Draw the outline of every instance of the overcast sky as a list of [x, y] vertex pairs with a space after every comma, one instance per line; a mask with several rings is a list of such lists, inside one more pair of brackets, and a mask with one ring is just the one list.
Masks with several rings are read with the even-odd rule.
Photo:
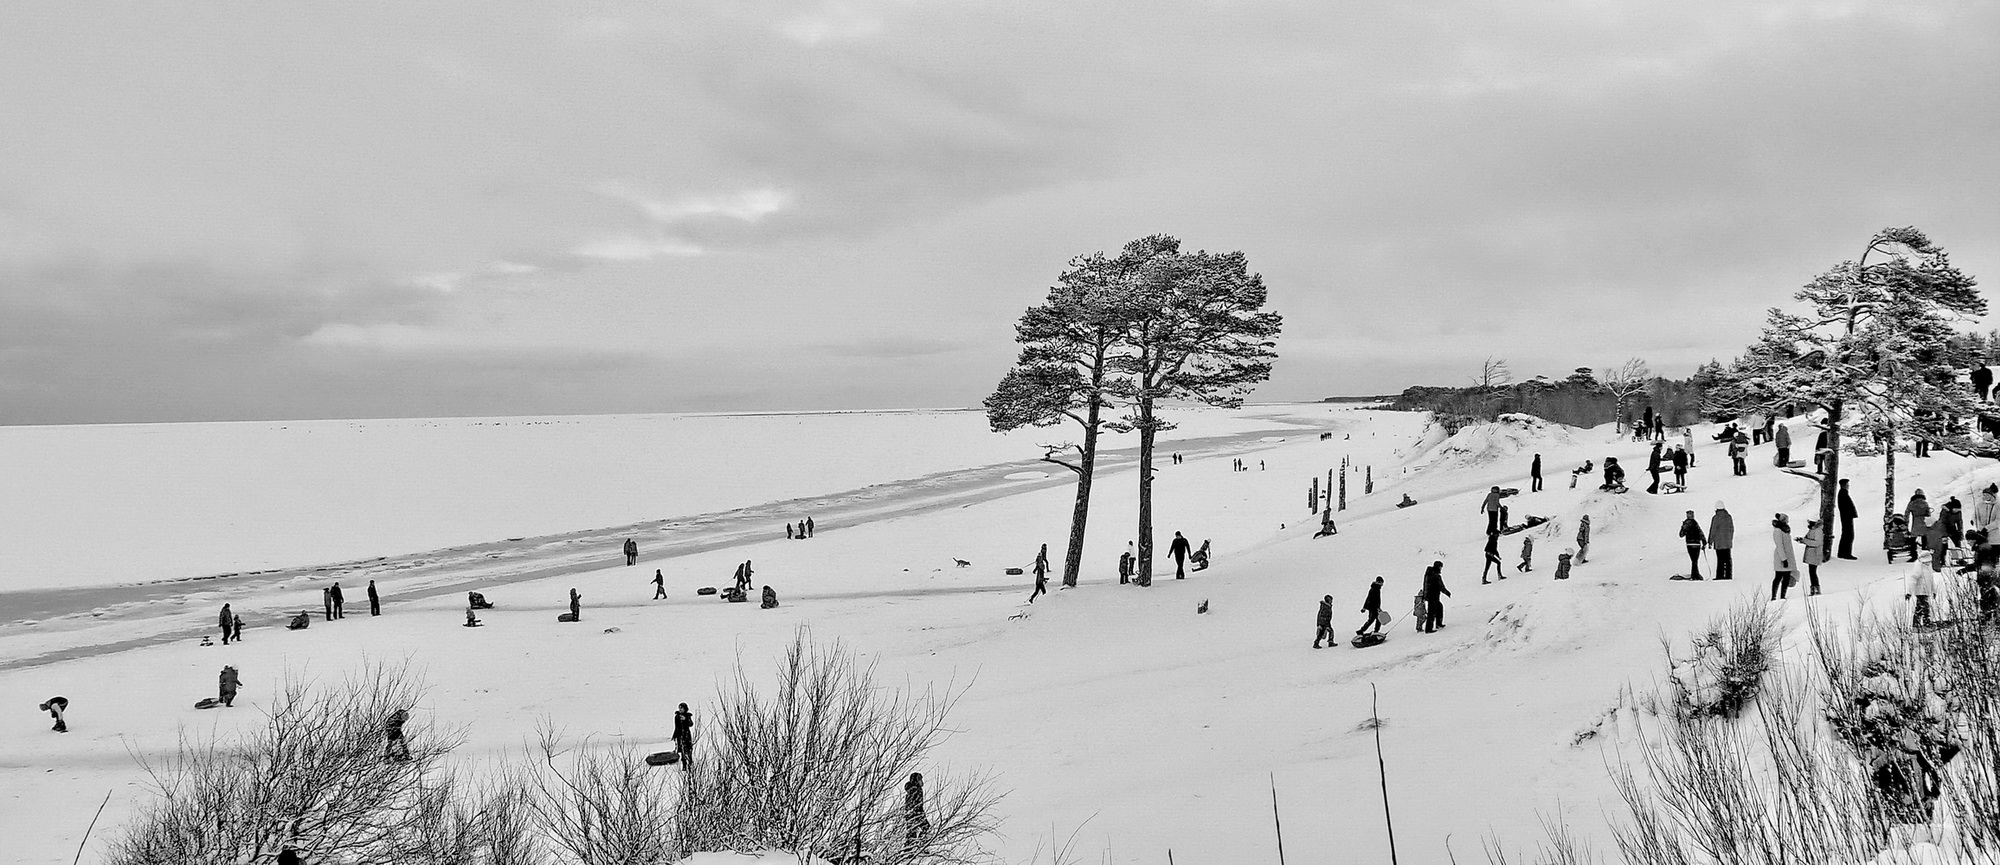
[[0, 6], [0, 423], [977, 405], [1013, 359], [1012, 323], [1073, 256], [1162, 231], [1195, 248], [1244, 250], [1286, 320], [1276, 374], [1256, 399], [1304, 399], [1461, 382], [1491, 353], [1525, 376], [1642, 357], [1669, 375], [1742, 348], [1769, 307], [1889, 225], [1917, 224], [1972, 274], [2000, 284], [2000, 3], [1940, 2], [1135, 2], [900, 0], [531, 3], [68, 3]]

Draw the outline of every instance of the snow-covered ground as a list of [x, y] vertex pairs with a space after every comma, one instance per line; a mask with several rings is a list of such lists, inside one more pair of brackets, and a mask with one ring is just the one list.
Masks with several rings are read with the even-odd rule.
[[[368, 618], [358, 583], [347, 583], [349, 618], [291, 633], [260, 617], [241, 645], [202, 647], [180, 633], [228, 601], [257, 611], [317, 606], [318, 586], [347, 568], [129, 606], [0, 624], [0, 687], [10, 721], [0, 737], [0, 862], [50, 862], [70, 856], [99, 799], [113, 792], [100, 833], [124, 820], [144, 793], [134, 757], [168, 750], [181, 730], [248, 724], [283, 673], [334, 674], [367, 658], [412, 659], [432, 684], [425, 712], [466, 731], [468, 761], [515, 752], [538, 721], [649, 746], [666, 741], [675, 702], [700, 707], [738, 661], [761, 672], [801, 624], [867, 653], [887, 681], [966, 685], [941, 763], [992, 768], [1007, 795], [998, 852], [1011, 862], [1073, 832], [1091, 862], [1277, 862], [1269, 785], [1277, 784], [1287, 863], [1387, 861], [1370, 713], [1371, 685], [1380, 690], [1381, 736], [1402, 862], [1478, 861], [1485, 835], [1531, 844], [1542, 812], [1559, 812], [1594, 830], [1611, 795], [1603, 748], [1620, 742], [1620, 689], [1663, 677], [1660, 635], [1680, 636], [1740, 598], [1768, 591], [1771, 513], [1790, 512], [1800, 533], [1815, 496], [1810, 481], [1771, 468], [1769, 444], [1753, 450], [1750, 476], [1738, 479], [1701, 428], [1689, 495], [1645, 495], [1643, 446], [1592, 431], [1522, 422], [1470, 429], [1449, 440], [1420, 416], [1313, 405], [1192, 414], [1176, 440], [1201, 439], [1184, 464], [1158, 463], [1156, 516], [1161, 550], [1176, 530], [1215, 543], [1215, 567], [1143, 589], [1116, 584], [1114, 560], [1132, 534], [1135, 473], [1121, 461], [1099, 478], [1084, 584], [1026, 606], [1027, 578], [1006, 576], [1045, 543], [1060, 558], [1072, 495], [1063, 478], [1005, 480], [1032, 467], [1034, 434], [940, 449], [904, 439], [943, 434], [921, 413], [842, 439], [840, 448], [918, 454], [869, 477], [844, 466], [867, 455], [823, 448], [825, 485], [761, 475], [821, 475], [814, 459], [721, 459], [738, 443], [681, 444], [736, 487], [684, 509], [634, 507], [580, 518], [546, 502], [506, 531], [526, 536], [704, 512], [990, 465], [996, 484], [958, 492], [918, 489], [888, 507], [864, 503], [808, 541], [785, 541], [776, 515], [761, 532], [721, 531], [702, 544], [645, 546], [639, 568], [615, 560], [615, 535], [578, 534], [577, 554], [517, 552], [519, 568], [481, 565], [482, 554], [432, 556], [407, 583], [391, 582], [384, 616]], [[1531, 455], [1541, 453], [1548, 489], [1508, 499], [1515, 520], [1540, 514], [1533, 573], [1514, 572], [1522, 533], [1504, 538], [1508, 580], [1480, 586], [1481, 499], [1490, 484], [1523, 488]], [[1825, 597], [1787, 601], [1782, 622], [1795, 639], [1809, 607], [1901, 602], [1867, 517], [1855, 561], [1822, 567]], [[1705, 519], [1722, 499], [1738, 523], [1737, 583], [1669, 581], [1687, 562], [1675, 532], [1685, 509]], [[1367, 585], [1379, 573], [1395, 623], [1381, 647], [1310, 650], [1317, 599], [1333, 594], [1340, 634], [1354, 629]], [[1920, 486], [1938, 503], [1999, 477], [2000, 470], [1945, 456], [1899, 462], [1899, 497]], [[648, 426], [635, 419], [563, 465], [666, 465]], [[1337, 536], [1315, 540], [1305, 490], [1348, 456], [1354, 464]], [[785, 601], [776, 611], [695, 596], [746, 558]], [[1444, 631], [1416, 634], [1407, 611], [1425, 565], [1441, 559], [1450, 591]], [[1622, 497], [1567, 485], [1571, 466], [1614, 454], [1639, 483]], [[522, 485], [551, 503], [581, 501], [613, 472], [540, 471]], [[420, 534], [390, 534], [391, 542], [312, 547], [315, 556], [269, 558], [272, 567], [409, 551]], [[1593, 516], [1592, 558], [1565, 583], [1548, 579], [1583, 513]], [[229, 711], [196, 712], [224, 662], [242, 670], [245, 696]], [[380, 422], [439, 448], [489, 431], [448, 420], [449, 435], [417, 422]], [[1879, 459], [1849, 459], [1856, 502], [1881, 501]], [[56, 736], [33, 705], [58, 692], [72, 699], [71, 734]], [[499, 603], [479, 630], [459, 628], [467, 583]], [[310, 474], [266, 450], [252, 462], [289, 485]], [[571, 586], [584, 594], [582, 626], [555, 623]], [[507, 466], [449, 459], [469, 474], [505, 474]], [[665, 571], [670, 599], [650, 601], [653, 567]], [[322, 514], [365, 510], [368, 501], [315, 504]], [[440, 506], [432, 499], [394, 506], [407, 517]], [[352, 479], [336, 489], [367, 500], [368, 482]], [[117, 652], [135, 632], [166, 640]], [[1375, 493], [1362, 495], [1363, 466], [1373, 468]]]

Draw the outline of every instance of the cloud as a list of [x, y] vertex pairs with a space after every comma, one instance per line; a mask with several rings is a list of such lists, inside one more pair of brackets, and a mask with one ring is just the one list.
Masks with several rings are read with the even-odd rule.
[[788, 208], [792, 198], [783, 191], [771, 188], [754, 188], [728, 194], [688, 196], [670, 201], [663, 201], [639, 192], [624, 184], [604, 180], [592, 187], [596, 193], [632, 204], [654, 221], [663, 225], [673, 225], [705, 217], [718, 216], [746, 223], [754, 223]]
[[648, 261], [662, 257], [689, 257], [703, 255], [703, 249], [688, 242], [660, 235], [645, 237], [634, 235], [620, 235], [587, 242], [573, 250], [574, 255], [584, 258], [612, 262], [631, 262]]

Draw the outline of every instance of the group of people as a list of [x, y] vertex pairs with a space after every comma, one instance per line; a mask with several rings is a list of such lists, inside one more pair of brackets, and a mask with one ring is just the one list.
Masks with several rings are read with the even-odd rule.
[[[323, 619], [329, 621], [344, 618], [344, 592], [337, 581], [322, 589]], [[224, 643], [241, 640], [242, 619], [231, 612], [228, 604], [224, 604], [220, 622], [224, 635]], [[381, 597], [373, 579], [368, 582], [366, 592], [371, 616], [381, 616]], [[303, 630], [310, 626], [311, 619], [308, 611], [300, 610], [287, 624], [287, 630]]]
[[787, 539], [805, 539], [813, 536], [815, 528], [814, 521], [810, 516], [794, 524], [787, 522], [785, 528]]

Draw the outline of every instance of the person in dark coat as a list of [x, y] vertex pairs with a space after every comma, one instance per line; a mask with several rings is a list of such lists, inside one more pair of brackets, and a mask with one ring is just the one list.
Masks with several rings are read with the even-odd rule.
[[366, 594], [368, 599], [371, 616], [378, 616], [381, 614], [380, 607], [380, 597], [374, 580], [372, 578], [368, 583]]
[[1676, 485], [1685, 490], [1686, 484], [1686, 475], [1689, 464], [1689, 455], [1684, 449], [1676, 447], [1672, 452], [1670, 459]]
[[576, 588], [569, 589], [569, 605], [570, 613], [573, 619], [580, 622], [580, 600], [581, 596]]
[[631, 566], [636, 564], [638, 553], [638, 546], [635, 539], [627, 538], [623, 544], [623, 551], [626, 561], [627, 566]]
[[344, 618], [344, 594], [338, 582], [335, 582], [330, 590], [330, 594], [333, 610], [333, 618], [337, 619]]
[[1578, 533], [1576, 539], [1578, 548], [1574, 562], [1579, 565], [1587, 562], [1587, 552], [1590, 541], [1591, 527], [1591, 519], [1587, 514], [1580, 517]]
[[[1383, 577], [1377, 576], [1373, 582], [1365, 599], [1362, 611], [1369, 617], [1363, 626], [1355, 632], [1357, 636], [1372, 632], [1380, 633], [1383, 627], [1385, 617], [1382, 612], [1381, 591], [1385, 581]], [[1330, 595], [1327, 602], [1330, 606]]]
[[905, 799], [904, 816], [906, 827], [905, 840], [907, 845], [918, 841], [928, 835], [931, 827], [925, 814], [923, 780], [922, 774], [912, 772], [905, 786]]
[[332, 587], [323, 587], [322, 593], [323, 597], [323, 613], [325, 621], [331, 621], [334, 617], [333, 600]]
[[672, 738], [675, 750], [680, 757], [679, 762], [684, 770], [688, 769], [692, 762], [694, 747], [694, 737], [691, 711], [686, 703], [679, 703], [673, 717], [673, 725]]
[[1451, 596], [1442, 579], [1442, 561], [1434, 561], [1426, 572], [1423, 588], [1426, 609], [1425, 632], [1432, 632], [1445, 626], [1442, 620], [1444, 609], [1441, 597]]
[[795, 535], [793, 525], [789, 522], [785, 523], [786, 539], [795, 539]]
[[1717, 501], [1709, 524], [1706, 541], [1715, 554], [1714, 580], [1733, 580], [1732, 548], [1733, 544], [1733, 518], [1725, 508], [1723, 502]]
[[1191, 544], [1180, 532], [1176, 532], [1174, 538], [1169, 547], [1169, 555], [1176, 561], [1176, 579], [1185, 579], [1185, 561], [1191, 550]]
[[1658, 494], [1659, 488], [1660, 476], [1664, 469], [1663, 464], [1662, 443], [1655, 442], [1649, 455], [1647, 470], [1651, 478], [1651, 482], [1646, 492], [1650, 494]]
[[1034, 577], [1034, 587], [1028, 600], [1031, 604], [1040, 596], [1047, 593], [1047, 575], [1050, 569], [1047, 544], [1042, 544], [1032, 566]]
[[242, 631], [244, 621], [240, 615], [232, 615], [232, 631], [234, 640], [239, 643], [243, 640]]
[[1531, 463], [1531, 492], [1537, 492], [1543, 490], [1542, 464], [1541, 454], [1535, 454]]
[[1746, 459], [1749, 442], [1742, 432], [1738, 431], [1730, 444], [1729, 454], [1732, 460], [1733, 475], [1738, 476], [1747, 476], [1747, 463]]
[[1703, 529], [1695, 517], [1694, 511], [1687, 510], [1678, 534], [1683, 540], [1691, 563], [1688, 580], [1703, 580], [1700, 570], [1701, 553], [1707, 542]]
[[1953, 547], [1964, 548], [1963, 510], [1960, 501], [1955, 497], [1950, 497], [1944, 505], [1937, 520], [1942, 526]]
[[50, 713], [54, 720], [53, 731], [60, 733], [68, 732], [66, 720], [66, 711], [69, 705], [68, 698], [61, 696], [53, 696], [39, 705], [39, 709]]
[[1316, 634], [1313, 649], [1322, 648], [1322, 642], [1330, 646], [1335, 642], [1331, 625], [1333, 614], [1333, 600], [1330, 594], [1324, 596], [1318, 607], [1316, 615]]
[[1906, 507], [1908, 530], [1913, 537], [1920, 539], [1926, 537], [1932, 517], [1932, 510], [1922, 490], [1916, 488]]
[[285, 847], [278, 856], [276, 861], [276, 865], [304, 865], [305, 862], [295, 849], [290, 847]]
[[761, 603], [760, 608], [765, 609], [775, 608], [780, 605], [777, 596], [773, 587], [767, 584], [762, 589]]
[[1652, 431], [1653, 439], [1657, 442], [1664, 442], [1665, 438], [1665, 426], [1663, 414], [1655, 414], [1652, 423]]
[[656, 572], [652, 582], [656, 590], [653, 600], [665, 599], [667, 596], [664, 590], [663, 575], [660, 569], [656, 569]]
[[229, 604], [225, 602], [219, 615], [219, 622], [222, 633], [222, 643], [227, 646], [232, 640], [234, 628], [234, 616]]
[[1801, 561], [1806, 567], [1809, 578], [1809, 596], [1821, 594], [1817, 570], [1818, 566], [1826, 561], [1826, 535], [1819, 519], [1808, 519], [1806, 534], [1799, 538], [1803, 552]]
[[804, 521], [804, 526], [807, 538], [815, 536], [815, 526], [813, 518], [809, 516]]
[[1979, 400], [1987, 402], [1994, 378], [1994, 372], [1988, 367], [1983, 365], [1970, 370], [1970, 382]]
[[1486, 544], [1483, 551], [1482, 578], [1482, 585], [1490, 584], [1487, 574], [1489, 570], [1498, 573], [1500, 579], [1505, 579], [1504, 566], [1502, 562], [1498, 545], [1498, 540], [1500, 536], [1497, 532], [1488, 533]]
[[1854, 538], [1854, 522], [1858, 515], [1858, 510], [1849, 494], [1848, 479], [1843, 478], [1838, 483], [1837, 508], [1839, 524], [1838, 559], [1853, 560], [1858, 558], [1852, 553]]
[[219, 699], [224, 707], [231, 707], [240, 687], [240, 675], [235, 667], [226, 665], [222, 669], [219, 675]]
[[1775, 427], [1775, 443], [1776, 449], [1775, 464], [1781, 468], [1788, 467], [1790, 462], [1791, 436], [1788, 424]]
[[1614, 457], [1607, 457], [1602, 470], [1604, 482], [1600, 489], [1608, 491], [1620, 489], [1624, 486], [1625, 472]]
[[405, 738], [404, 726], [408, 719], [409, 714], [407, 709], [397, 709], [388, 716], [384, 723], [385, 745], [385, 760], [410, 761], [411, 754]]

